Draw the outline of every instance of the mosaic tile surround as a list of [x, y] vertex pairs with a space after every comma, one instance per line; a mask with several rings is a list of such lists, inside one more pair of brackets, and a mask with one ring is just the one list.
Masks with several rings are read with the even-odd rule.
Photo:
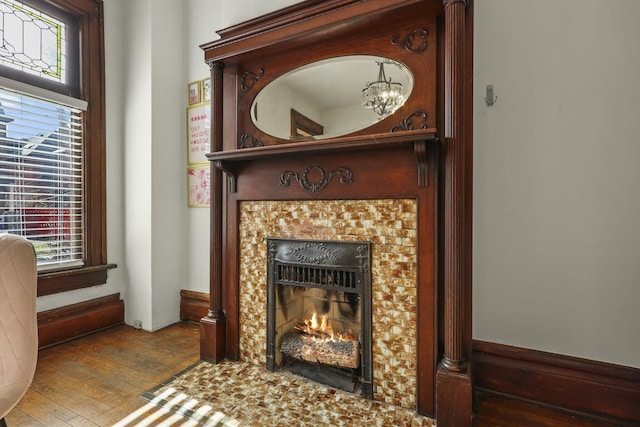
[[266, 238], [290, 238], [316, 240], [372, 241], [372, 316], [374, 391], [375, 400], [410, 409], [416, 407], [417, 365], [416, 331], [417, 277], [417, 205], [414, 199], [382, 199], [378, 200], [278, 201], [250, 201], [241, 203], [239, 231], [240, 239], [239, 303], [240, 321], [240, 359], [259, 366], [265, 366], [266, 350], [266, 303], [267, 283]]

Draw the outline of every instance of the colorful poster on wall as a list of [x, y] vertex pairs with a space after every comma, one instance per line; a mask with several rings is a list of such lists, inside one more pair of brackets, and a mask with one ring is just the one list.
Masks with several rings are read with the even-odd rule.
[[192, 164], [205, 163], [207, 160], [205, 154], [210, 151], [210, 121], [209, 117], [210, 103], [205, 103], [187, 107], [187, 136], [188, 164]]
[[208, 207], [210, 204], [210, 172], [209, 165], [203, 165], [193, 166], [187, 168], [188, 200], [188, 207]]

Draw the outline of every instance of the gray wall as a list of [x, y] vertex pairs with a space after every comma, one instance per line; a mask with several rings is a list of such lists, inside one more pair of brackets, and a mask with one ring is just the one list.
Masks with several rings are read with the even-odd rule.
[[[474, 338], [632, 366], [640, 367], [640, 260], [640, 191], [639, 142], [637, 129], [640, 97], [640, 50], [636, 44], [640, 37], [640, 3], [636, 0], [476, 0], [475, 5], [474, 225], [473, 234]], [[484, 87], [493, 83], [498, 100], [492, 108], [484, 105]]]

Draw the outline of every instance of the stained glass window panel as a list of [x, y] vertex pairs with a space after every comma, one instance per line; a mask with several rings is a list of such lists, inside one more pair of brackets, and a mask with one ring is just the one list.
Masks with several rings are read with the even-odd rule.
[[0, 0], [0, 34], [1, 38], [0, 55], [0, 62], [4, 65], [65, 84], [65, 24], [53, 17], [31, 8], [20, 2], [12, 0]]

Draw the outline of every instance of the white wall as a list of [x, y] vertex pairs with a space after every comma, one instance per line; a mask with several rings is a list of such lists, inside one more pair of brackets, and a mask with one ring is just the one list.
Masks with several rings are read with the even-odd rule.
[[185, 198], [186, 184], [186, 173], [183, 161], [186, 157], [185, 104], [186, 90], [180, 83], [185, 78], [186, 62], [184, 27], [179, 24], [183, 22], [183, 3], [172, 0], [151, 0], [151, 61], [152, 151], [151, 196], [152, 256], [151, 260], [152, 276], [152, 322], [151, 329], [155, 330], [179, 321], [179, 292], [187, 275], [186, 254], [187, 207]]
[[124, 57], [123, 79], [125, 95], [123, 112], [124, 118], [124, 158], [123, 156], [125, 188], [122, 201], [125, 213], [124, 235], [125, 249], [125, 266], [129, 281], [129, 285], [125, 297], [125, 321], [129, 324], [139, 319], [145, 329], [150, 329], [152, 322], [151, 304], [152, 288], [151, 252], [152, 240], [151, 214], [152, 188], [151, 176], [152, 170], [152, 87], [151, 74], [152, 62], [150, 46], [152, 24], [150, 10], [152, 0], [138, 0], [126, 4], [123, 32], [126, 41], [123, 45]]
[[[190, 250], [190, 217], [186, 202], [186, 127], [185, 118], [187, 78], [191, 53], [184, 47], [190, 44], [185, 28], [192, 25], [184, 3], [171, 0], [136, 0], [123, 3], [124, 22], [121, 30], [123, 37], [120, 46], [123, 53], [122, 79], [125, 96], [122, 111], [123, 116], [124, 152], [121, 162], [124, 166], [124, 190], [117, 201], [123, 205], [125, 219], [122, 238], [125, 246], [124, 265], [119, 267], [127, 275], [128, 281], [125, 291], [125, 320], [129, 325], [140, 319], [145, 330], [156, 330], [179, 320], [179, 290], [188, 287]], [[118, 165], [108, 165], [109, 172]], [[207, 272], [208, 264], [199, 268]], [[208, 246], [208, 243], [195, 240], [199, 244]], [[118, 89], [108, 86], [107, 92]], [[204, 9], [200, 13], [212, 14]]]
[[[204, 61], [204, 53], [199, 46], [204, 43], [219, 39], [215, 31], [223, 27], [223, 22], [221, 1], [201, 0], [191, 0], [184, 3], [185, 10], [183, 28], [186, 32], [185, 61], [187, 65], [186, 78], [179, 82], [185, 101], [182, 109], [186, 108], [187, 82], [201, 80], [210, 76], [210, 69]], [[210, 250], [209, 233], [209, 208], [189, 208], [187, 215], [187, 231], [188, 237], [186, 250], [187, 258], [187, 270], [186, 281], [181, 288], [195, 291], [209, 293], [209, 254]], [[185, 177], [186, 175], [186, 160], [182, 163]], [[186, 181], [185, 189], [183, 205], [186, 205]], [[186, 128], [183, 129], [184, 135], [186, 135]]]
[[125, 303], [127, 324], [140, 319], [145, 329], [156, 330], [179, 320], [179, 293], [181, 289], [209, 292], [209, 208], [187, 208], [186, 111], [187, 83], [208, 77], [210, 72], [199, 45], [217, 38], [214, 30], [222, 27], [221, 3], [216, 1], [135, 0], [129, 2], [127, 12], [131, 42], [124, 46], [129, 55], [126, 61], [127, 77], [134, 97], [140, 80], [144, 80], [143, 87], [150, 85], [150, 91], [140, 97], [151, 117], [146, 121], [146, 112], [135, 106], [126, 109], [126, 116], [130, 120], [126, 140], [127, 154], [124, 161], [130, 172], [126, 179], [126, 208], [128, 213], [125, 239], [130, 250], [127, 254], [130, 283]]
[[[479, 0], [475, 2], [474, 235], [473, 260], [474, 338], [626, 365], [640, 367], [640, 285], [640, 226], [639, 168], [640, 148], [637, 129], [640, 97], [640, 51], [636, 43], [640, 38], [640, 3], [636, 0]], [[484, 87], [493, 83], [498, 100], [492, 108], [484, 105]]]
[[223, 20], [219, 29], [242, 22], [291, 5], [300, 2], [292, 0], [271, 0], [267, 1], [261, 0], [221, 0], [222, 4]]

